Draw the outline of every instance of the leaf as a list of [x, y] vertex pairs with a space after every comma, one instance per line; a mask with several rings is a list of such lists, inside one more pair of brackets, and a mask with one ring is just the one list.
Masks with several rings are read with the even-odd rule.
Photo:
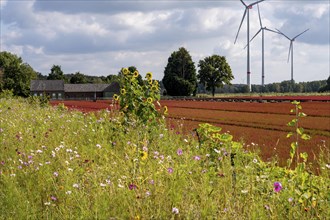
[[301, 139], [306, 140], [310, 140], [311, 138], [311, 136], [306, 134], [302, 134], [301, 137]]
[[291, 149], [297, 150], [296, 149], [298, 145], [298, 143], [296, 142], [292, 142], [291, 145]]
[[298, 120], [296, 119], [292, 119], [292, 121], [288, 122], [287, 125], [291, 127], [295, 126]]
[[295, 100], [296, 101], [290, 102], [295, 105], [299, 105], [301, 103], [299, 102]]
[[222, 141], [226, 142], [227, 141], [231, 141], [233, 137], [232, 135], [225, 133], [226, 134], [221, 134], [220, 139]]
[[308, 155], [305, 151], [304, 153], [300, 153], [300, 157], [303, 158], [304, 162], [306, 162], [308, 157]]
[[309, 199], [311, 197], [311, 193], [310, 192], [306, 192], [301, 196], [305, 198], [305, 199]]
[[297, 143], [296, 142], [292, 142], [291, 145], [290, 154], [290, 158], [293, 158], [296, 151], [297, 145]]
[[290, 112], [290, 113], [294, 113], [295, 111], [295, 109], [291, 109]]
[[289, 132], [286, 137], [286, 138], [290, 138], [293, 134], [292, 132]]
[[296, 194], [300, 196], [302, 194], [300, 190], [299, 189], [295, 189]]
[[304, 131], [304, 129], [302, 128], [297, 128], [296, 131], [299, 135], [303, 135]]
[[297, 105], [297, 108], [301, 110], [302, 108], [302, 106], [301, 105]]
[[306, 117], [307, 115], [305, 113], [301, 112], [299, 112], [298, 116], [301, 117]]

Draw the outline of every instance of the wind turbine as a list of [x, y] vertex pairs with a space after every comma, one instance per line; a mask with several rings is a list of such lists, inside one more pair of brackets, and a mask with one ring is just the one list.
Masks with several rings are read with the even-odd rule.
[[286, 62], [289, 62], [290, 56], [290, 52], [291, 54], [291, 82], [293, 86], [293, 84], [293, 57], [293, 43], [297, 37], [298, 37], [308, 31], [310, 29], [307, 29], [294, 37], [292, 39], [290, 38], [282, 32], [277, 29], [276, 29], [280, 34], [287, 38], [290, 42], [290, 44], [288, 56], [288, 61]]
[[266, 27], [267, 26], [263, 27], [261, 19], [259, 6], [257, 3], [258, 11], [260, 25], [260, 29], [259, 30], [253, 37], [250, 41], [251, 43], [252, 41], [261, 31], [262, 35], [262, 88], [264, 88], [265, 69], [264, 66], [264, 32], [265, 30], [268, 31], [278, 34], [280, 34], [280, 32], [275, 31]]
[[247, 83], [249, 92], [251, 91], [250, 74], [250, 38], [249, 34], [250, 30], [249, 17], [249, 10], [252, 9], [252, 6], [261, 2], [265, 0], [260, 0], [256, 2], [249, 4], [250, 5], [245, 4], [243, 0], [240, 0], [243, 5], [245, 6], [245, 10], [239, 27], [235, 40], [234, 44], [236, 43], [240, 29], [244, 20], [244, 19], [247, 14]]

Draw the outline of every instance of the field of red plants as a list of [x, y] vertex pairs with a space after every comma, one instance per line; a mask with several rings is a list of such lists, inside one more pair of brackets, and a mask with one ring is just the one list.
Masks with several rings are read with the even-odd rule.
[[[228, 132], [234, 136], [234, 140], [244, 142], [247, 149], [260, 149], [262, 157], [266, 160], [277, 155], [283, 163], [288, 157], [291, 143], [294, 139], [287, 139], [286, 134], [293, 129], [286, 124], [292, 120], [294, 116], [290, 111], [294, 106], [289, 102], [266, 103], [250, 102], [228, 102], [181, 100], [162, 100], [160, 104], [168, 106], [169, 112], [168, 121], [173, 127], [182, 124], [183, 133], [191, 132], [201, 123], [208, 123], [216, 125], [222, 128], [224, 132]], [[317, 156], [322, 146], [328, 149], [330, 148], [330, 102], [313, 101], [311, 102], [302, 102], [302, 111], [308, 115], [299, 121], [299, 126], [303, 127], [306, 133], [312, 136], [311, 141], [300, 141], [300, 151], [306, 151], [312, 160]], [[112, 101], [104, 101], [100, 100], [96, 102], [88, 101], [59, 101], [65, 104], [68, 108], [79, 110], [85, 112], [96, 111], [102, 109], [111, 109], [110, 105]], [[60, 102], [52, 100], [51, 104], [55, 105]]]

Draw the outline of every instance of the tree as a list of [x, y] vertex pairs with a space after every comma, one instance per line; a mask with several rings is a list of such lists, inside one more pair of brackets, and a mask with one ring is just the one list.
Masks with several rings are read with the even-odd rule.
[[206, 85], [206, 89], [212, 92], [213, 97], [215, 93], [215, 91], [216, 87], [223, 87], [224, 83], [231, 85], [230, 81], [235, 78], [233, 77], [231, 69], [224, 56], [214, 55], [211, 56], [207, 57], [202, 60], [199, 61], [199, 73], [197, 76], [200, 82]]
[[329, 76], [326, 82], [326, 85], [319, 88], [319, 92], [325, 92], [330, 91], [330, 76]]
[[31, 80], [37, 78], [37, 74], [29, 64], [23, 62], [22, 58], [5, 51], [0, 53], [0, 68], [2, 73], [0, 83], [0, 89], [13, 90], [14, 95], [22, 96], [25, 97], [29, 96], [30, 92], [30, 84]]
[[65, 80], [65, 77], [60, 65], [53, 65], [51, 69], [51, 74], [50, 72], [47, 78], [49, 80]]
[[181, 47], [178, 51], [173, 52], [168, 59], [168, 63], [166, 67], [165, 66], [164, 76], [162, 80], [163, 83], [168, 95], [175, 96], [189, 96], [195, 92], [197, 87], [197, 83], [196, 72], [195, 66], [189, 53], [185, 48]]
[[85, 75], [80, 73], [81, 72], [76, 72], [70, 79], [70, 83], [73, 84], [82, 84], [87, 83], [87, 79]]

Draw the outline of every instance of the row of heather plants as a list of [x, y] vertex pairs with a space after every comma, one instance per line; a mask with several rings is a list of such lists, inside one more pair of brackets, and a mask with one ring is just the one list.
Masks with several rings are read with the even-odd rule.
[[276, 160], [269, 162], [262, 161], [256, 153], [244, 150], [243, 143], [235, 142], [232, 136], [209, 124], [201, 124], [193, 133], [183, 135], [181, 123], [167, 125], [164, 118], [168, 109], [159, 105], [159, 86], [148, 72], [143, 85], [137, 83], [138, 71], [133, 73], [124, 68], [122, 72], [121, 93], [114, 96], [111, 111], [104, 110], [99, 112], [86, 114], [76, 111], [70, 111], [63, 105], [52, 107], [45, 105], [44, 101], [33, 98], [26, 99], [16, 98], [8, 94], [2, 94], [0, 101], [0, 219], [326, 219], [330, 216], [329, 167], [329, 154], [326, 147], [318, 157], [321, 173], [316, 175], [309, 171], [306, 154], [299, 152], [299, 139], [310, 139], [299, 126], [299, 122], [307, 115], [302, 113], [299, 103], [294, 102], [293, 119], [288, 125], [294, 129], [288, 136], [293, 139], [288, 167], [278, 167]]

